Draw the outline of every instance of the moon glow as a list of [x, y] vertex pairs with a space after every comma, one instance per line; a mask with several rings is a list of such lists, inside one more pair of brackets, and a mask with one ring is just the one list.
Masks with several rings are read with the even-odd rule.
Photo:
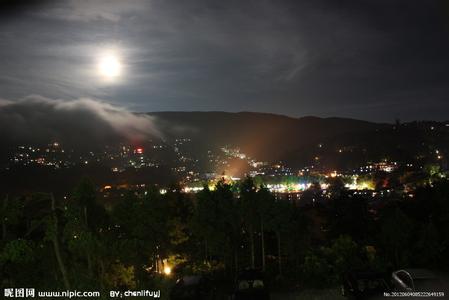
[[108, 79], [113, 79], [119, 77], [121, 74], [122, 65], [118, 57], [114, 55], [110, 54], [104, 56], [100, 58], [98, 65], [98, 69], [99, 73], [103, 78]]

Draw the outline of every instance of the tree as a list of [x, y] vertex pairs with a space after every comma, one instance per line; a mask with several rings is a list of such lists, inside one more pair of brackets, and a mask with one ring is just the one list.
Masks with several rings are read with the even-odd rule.
[[437, 229], [432, 221], [428, 221], [430, 222], [421, 225], [417, 233], [416, 237], [416, 241], [413, 245], [413, 251], [414, 257], [413, 261], [419, 265], [425, 267], [433, 266], [437, 266], [439, 258], [440, 257], [442, 248], [439, 235]]
[[104, 261], [103, 254], [106, 253], [104, 245], [109, 221], [103, 206], [98, 204], [96, 198], [96, 190], [94, 185], [89, 179], [84, 178], [75, 188], [71, 196], [67, 201], [64, 211], [63, 210], [66, 221], [64, 228], [64, 235], [68, 250], [74, 258], [84, 260], [85, 264], [76, 264], [75, 269], [85, 270], [84, 267], [87, 266], [87, 272], [82, 272], [83, 276], [77, 276], [78, 284], [84, 285], [87, 284], [91, 286], [97, 283], [95, 279], [104, 275]]
[[277, 254], [278, 266], [278, 272], [281, 277], [282, 275], [282, 251], [281, 246], [282, 236], [288, 233], [291, 227], [294, 223], [292, 219], [294, 208], [292, 204], [286, 201], [279, 200], [275, 202], [274, 197], [271, 196], [270, 206], [269, 211], [269, 216], [267, 224], [267, 228], [275, 233], [276, 237]]
[[330, 220], [330, 232], [331, 238], [336, 238], [341, 235], [350, 235], [355, 240], [359, 242], [366, 242], [371, 235], [373, 224], [371, 216], [369, 215], [367, 201], [362, 197], [351, 195], [346, 192], [341, 192], [340, 197], [332, 200], [330, 207], [329, 222]]
[[250, 252], [250, 267], [255, 269], [255, 248], [254, 233], [257, 220], [257, 199], [256, 188], [251, 178], [248, 176], [243, 181], [240, 186], [241, 205], [243, 216], [243, 221], [245, 225], [246, 230], [249, 236]]
[[194, 206], [194, 210], [191, 222], [192, 229], [195, 235], [199, 237], [203, 240], [204, 244], [204, 260], [206, 263], [209, 259], [209, 245], [214, 235], [213, 232], [214, 230], [213, 225], [214, 219], [213, 215], [214, 207], [212, 198], [212, 194], [210, 190], [206, 184], [203, 190], [199, 192], [196, 196], [196, 205]]
[[406, 250], [408, 247], [408, 240], [411, 234], [412, 222], [396, 204], [394, 206], [384, 210], [384, 214], [381, 219], [381, 234], [380, 239], [384, 246], [386, 253], [391, 257], [395, 267], [397, 268], [407, 263]]
[[59, 236], [59, 224], [57, 215], [55, 199], [53, 194], [50, 195], [51, 203], [51, 216], [48, 222], [47, 229], [47, 234], [48, 239], [52, 241], [53, 246], [58, 265], [62, 275], [65, 288], [68, 290], [70, 289], [70, 283], [68, 278], [67, 269], [63, 260], [60, 247]]
[[[56, 262], [56, 269], [54, 269], [55, 279], [55, 284], [59, 284], [59, 276], [62, 276], [62, 282], [65, 288], [70, 288], [70, 284], [68, 270], [61, 245], [61, 232], [59, 224], [61, 223], [61, 215], [55, 199], [52, 194], [36, 193], [31, 195], [17, 199], [10, 204], [9, 208], [13, 208], [14, 213], [10, 212], [6, 215], [13, 216], [20, 216], [21, 226], [15, 226], [12, 218], [8, 218], [10, 228], [14, 230], [8, 236], [12, 239], [5, 246], [1, 255], [5, 267], [11, 271], [3, 274], [9, 273], [10, 279], [15, 278], [23, 281], [23, 277], [17, 278], [14, 270], [18, 267], [21, 274], [27, 274], [27, 284], [39, 285], [43, 283], [44, 274], [52, 270], [54, 265], [53, 256], [47, 254], [53, 252]], [[25, 282], [16, 282], [19, 284]]]
[[239, 257], [238, 253], [242, 239], [242, 216], [238, 199], [234, 198], [233, 187], [224, 181], [219, 181], [216, 186], [214, 193], [217, 205], [217, 218], [219, 222], [216, 232], [220, 237], [220, 231], [225, 236], [221, 236], [223, 248], [226, 251], [225, 256], [231, 257], [230, 261], [234, 260], [234, 271], [237, 273], [239, 269]]
[[13, 227], [17, 226], [20, 222], [23, 215], [23, 202], [19, 199], [15, 199], [14, 201], [10, 201], [9, 195], [6, 195], [3, 199], [2, 204], [0, 207], [0, 216], [2, 224], [2, 240], [5, 241], [8, 239], [8, 235], [9, 227]]
[[78, 231], [78, 235], [75, 232], [73, 235], [75, 240], [77, 240], [76, 235], [79, 236], [79, 240], [82, 248], [85, 251], [86, 255], [89, 276], [93, 278], [93, 250], [95, 241], [91, 229], [94, 229], [95, 225], [89, 222], [95, 220], [96, 216], [93, 212], [95, 205], [96, 194], [94, 184], [88, 179], [85, 177], [75, 189], [72, 196], [75, 202], [69, 206], [68, 214], [72, 214], [71, 218], [69, 218], [69, 222], [73, 220], [72, 225], [79, 227], [73, 230]]
[[347, 191], [347, 189], [343, 180], [341, 177], [337, 177], [333, 178], [329, 178], [328, 181], [329, 186], [327, 189], [327, 193], [330, 195], [331, 199], [338, 199], [341, 195]]
[[357, 244], [350, 236], [346, 235], [342, 235], [332, 242], [331, 247], [327, 248], [327, 252], [328, 258], [331, 263], [335, 275], [337, 280], [341, 281], [344, 274], [352, 270], [360, 268], [362, 266], [362, 262], [359, 253], [359, 248]]
[[261, 246], [262, 266], [262, 270], [265, 271], [265, 264], [266, 266], [265, 257], [265, 225], [267, 221], [270, 217], [270, 211], [273, 207], [274, 197], [271, 193], [265, 186], [261, 186], [257, 193], [256, 197], [257, 197], [256, 203], [257, 209], [257, 213], [259, 220], [260, 225], [261, 241]]
[[168, 234], [168, 204], [156, 188], [149, 189], [145, 197], [138, 197], [132, 193], [127, 193], [122, 202], [113, 209], [112, 214], [112, 220], [114, 225], [116, 240], [114, 244], [116, 256], [129, 272], [128, 266], [133, 266], [133, 271], [138, 285], [145, 275], [144, 269], [150, 269], [156, 272], [160, 272], [159, 267], [161, 261], [168, 251], [170, 242]]
[[351, 270], [359, 268], [363, 265], [358, 245], [354, 242], [350, 236], [343, 235], [335, 239], [329, 247], [321, 247], [313, 252], [309, 252], [306, 256], [302, 267], [306, 282], [315, 286], [321, 287], [334, 284], [341, 281], [344, 274]]

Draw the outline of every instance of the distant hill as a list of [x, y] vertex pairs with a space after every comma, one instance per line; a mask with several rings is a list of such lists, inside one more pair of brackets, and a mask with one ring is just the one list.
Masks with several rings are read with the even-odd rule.
[[[329, 168], [351, 168], [370, 161], [378, 161], [383, 159], [428, 162], [435, 158], [435, 151], [440, 150], [444, 161], [449, 155], [449, 122], [413, 122], [401, 124], [384, 124], [344, 118], [321, 118], [311, 116], [296, 118], [273, 114], [248, 112], [231, 113], [210, 111], [212, 112], [151, 112], [145, 114], [153, 117], [152, 125], [170, 145], [176, 138], [192, 138], [192, 146], [189, 152], [198, 160], [207, 160], [207, 150], [215, 150], [226, 145], [240, 148], [242, 152], [258, 160], [271, 162], [282, 161], [292, 167], [300, 167], [310, 165], [320, 165]], [[48, 130], [35, 129], [40, 134], [28, 134], [44, 145], [49, 142], [58, 141], [68, 148], [81, 149], [85, 151], [101, 150], [106, 145], [117, 143], [134, 143], [116, 135], [114, 130], [105, 129], [101, 126], [87, 125], [79, 119], [68, 122], [63, 117], [53, 118]], [[0, 150], [0, 163], [6, 163], [17, 143], [12, 139], [13, 135], [9, 131], [0, 136], [2, 143]], [[157, 143], [159, 138], [148, 131], [148, 138]], [[33, 143], [33, 141], [19, 141], [24, 144]]]
[[[192, 142], [186, 144], [182, 152], [187, 158], [192, 158], [198, 171], [203, 174], [207, 172], [220, 172], [209, 159], [208, 149], [221, 154], [217, 147], [229, 146], [239, 147], [242, 152], [258, 160], [272, 163], [281, 161], [293, 169], [301, 168], [312, 165], [325, 170], [350, 170], [364, 165], [368, 162], [376, 162], [386, 159], [392, 161], [411, 163], [418, 168], [427, 164], [438, 164], [444, 168], [448, 169], [449, 145], [449, 122], [413, 122], [401, 124], [382, 124], [350, 119], [309, 117], [295, 118], [273, 114], [245, 112], [237, 113], [213, 112], [152, 112], [153, 122], [167, 144], [164, 150], [146, 152], [162, 164], [158, 169], [129, 170], [123, 173], [113, 173], [106, 165], [96, 164], [67, 169], [54, 170], [51, 168], [29, 167], [21, 167], [0, 171], [0, 184], [4, 190], [39, 190], [54, 189], [55, 182], [62, 194], [70, 188], [84, 176], [91, 176], [99, 185], [126, 182], [167, 184], [177, 180], [177, 173], [172, 170], [180, 165], [173, 143], [177, 138], [190, 138]], [[73, 145], [81, 149], [103, 149], [112, 140], [116, 143], [118, 139], [96, 139], [79, 133], [76, 140], [80, 143], [68, 145], [67, 150]], [[15, 148], [13, 143], [6, 143], [7, 139], [2, 139], [0, 150], [0, 163], [7, 163]], [[248, 165], [245, 160], [235, 159], [235, 165], [231, 171], [244, 171]], [[59, 141], [65, 146], [72, 138], [60, 134], [59, 127], [52, 126], [61, 138]], [[149, 136], [148, 146], [161, 143], [158, 138]], [[52, 142], [51, 136], [41, 135], [40, 139], [46, 142]], [[61, 128], [65, 124], [64, 120], [60, 120]], [[131, 141], [120, 140], [121, 144]]]
[[433, 153], [436, 149], [449, 154], [449, 122], [437, 122], [427, 121], [398, 124], [384, 124], [344, 118], [321, 118], [312, 116], [297, 118], [265, 113], [241, 112], [237, 113], [217, 112], [154, 112], [148, 114], [155, 117], [156, 123], [163, 133], [166, 139], [185, 137], [193, 138], [200, 153], [209, 148], [226, 145], [238, 146], [245, 153], [260, 160], [275, 161], [280, 160], [286, 162], [289, 166], [298, 167], [310, 164], [320, 164], [328, 168], [349, 168], [356, 167], [368, 161], [378, 161], [384, 159], [400, 161], [416, 161], [421, 164], [434, 161]]
[[[350, 119], [309, 117], [295, 118], [279, 115], [264, 113], [242, 112], [238, 113], [216, 112], [154, 112], [146, 114], [154, 117], [153, 123], [156, 130], [162, 132], [163, 139], [170, 140], [182, 137], [191, 137], [198, 148], [198, 155], [204, 155], [203, 150], [230, 145], [240, 147], [242, 151], [256, 158], [270, 161], [285, 158], [286, 153], [315, 144], [329, 138], [345, 134], [365, 133], [388, 127], [388, 125]], [[116, 144], [120, 142], [129, 143], [134, 141], [126, 140], [98, 119], [92, 118], [87, 122], [83, 122], [90, 117], [78, 118], [67, 115], [61, 116], [53, 112], [45, 124], [37, 124], [28, 130], [20, 130], [21, 123], [8, 124], [12, 129], [0, 131], [0, 137], [3, 147], [0, 148], [0, 163], [9, 157], [9, 153], [16, 145], [25, 144], [43, 145], [57, 141], [66, 147], [85, 151], [100, 150], [106, 145]], [[148, 137], [154, 140], [159, 138], [148, 131]], [[26, 132], [27, 134], [14, 134], [14, 132]]]
[[339, 118], [326, 118], [310, 117], [295, 118], [279, 115], [263, 113], [243, 112], [236, 113], [218, 112], [155, 112], [148, 115], [156, 117], [156, 122], [167, 138], [184, 137], [189, 137], [200, 143], [211, 146], [233, 145], [240, 146], [243, 152], [258, 158], [274, 160], [283, 158], [286, 154], [298, 149], [319, 143], [325, 140], [336, 136], [372, 132], [391, 127], [391, 125], [373, 123], [359, 120]]

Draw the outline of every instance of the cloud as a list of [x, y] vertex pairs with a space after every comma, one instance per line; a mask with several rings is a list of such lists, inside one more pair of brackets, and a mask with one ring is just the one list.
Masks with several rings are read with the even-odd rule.
[[36, 95], [31, 95], [19, 100], [13, 101], [0, 99], [0, 138], [7, 141], [16, 142], [46, 143], [53, 141], [58, 141], [82, 147], [99, 145], [121, 141], [138, 142], [162, 136], [155, 126], [155, 118], [147, 115], [133, 113], [121, 107], [97, 100], [85, 98], [70, 100], [51, 99]]
[[67, 1], [62, 1], [51, 7], [45, 10], [42, 10], [35, 14], [42, 17], [59, 19], [67, 21], [84, 22], [98, 21], [117, 22], [121, 20], [123, 15], [128, 15], [140, 11], [145, 5], [145, 1], [139, 0], [116, 1], [104, 0], [95, 1], [95, 2], [87, 0], [71, 0]]

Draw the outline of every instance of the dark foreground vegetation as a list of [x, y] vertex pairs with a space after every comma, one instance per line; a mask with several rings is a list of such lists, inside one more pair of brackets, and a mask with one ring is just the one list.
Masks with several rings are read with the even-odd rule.
[[162, 195], [158, 189], [150, 189], [142, 196], [129, 193], [122, 202], [107, 211], [98, 198], [95, 187], [87, 179], [80, 183], [67, 199], [57, 199], [50, 193], [36, 193], [16, 198], [3, 196], [1, 207], [2, 238], [0, 251], [1, 287], [27, 287], [56, 290], [160, 289], [163, 297], [167, 297], [175, 279], [182, 275], [203, 274], [214, 281], [219, 289], [231, 288], [234, 279], [243, 269], [256, 268], [263, 271], [272, 289], [288, 290], [308, 288], [324, 288], [337, 286], [346, 272], [361, 270], [386, 271], [408, 267], [418, 267], [443, 270], [449, 266], [449, 181], [443, 179], [417, 188], [413, 196], [392, 195], [374, 205], [347, 191], [336, 178], [325, 195], [318, 189], [311, 188], [303, 193], [301, 201], [308, 205], [276, 200], [264, 186], [256, 187], [251, 179], [247, 179], [237, 185], [230, 185], [221, 180], [212, 191], [207, 188], [196, 194], [184, 194], [175, 186]]

